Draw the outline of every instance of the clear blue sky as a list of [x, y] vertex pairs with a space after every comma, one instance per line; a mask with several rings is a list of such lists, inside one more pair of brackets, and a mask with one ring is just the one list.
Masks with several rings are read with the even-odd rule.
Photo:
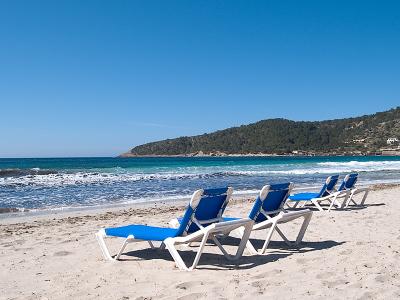
[[0, 1], [0, 157], [93, 156], [113, 156], [142, 143], [185, 135], [194, 135], [269, 118], [281, 117], [297, 120], [319, 120], [361, 115], [389, 109], [400, 104], [400, 1], [114, 1]]

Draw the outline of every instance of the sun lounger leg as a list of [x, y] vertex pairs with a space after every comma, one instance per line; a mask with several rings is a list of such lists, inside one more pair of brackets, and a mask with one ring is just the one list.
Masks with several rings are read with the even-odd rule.
[[219, 248], [225, 257], [229, 260], [235, 260], [239, 259], [242, 255], [247, 244], [251, 233], [252, 228], [252, 224], [250, 223], [245, 225], [239, 229], [235, 230], [234, 235], [241, 239], [240, 244], [239, 244], [235, 255], [230, 255], [224, 248], [215, 235], [212, 235], [212, 239], [214, 242]]
[[299, 205], [299, 208], [302, 208], [306, 206], [307, 202], [305, 201], [298, 201]]
[[205, 234], [202, 240], [197, 253], [195, 259], [191, 268], [190, 268], [191, 270], [195, 268], [196, 267], [198, 263], [202, 253], [205, 245], [206, 245], [208, 237], [208, 233], [206, 234]]
[[309, 213], [304, 216], [304, 220], [298, 235], [296, 239], [295, 245], [296, 245], [300, 244], [303, 239], [304, 236], [308, 226], [311, 220], [312, 214], [311, 210]]
[[266, 239], [263, 246], [261, 250], [258, 251], [258, 254], [264, 254], [267, 248], [272, 237], [273, 233], [277, 228], [276, 224], [278, 223], [274, 222], [271, 227], [268, 231]]
[[[251, 254], [256, 255], [261, 254], [253, 245], [250, 240], [250, 239], [251, 229], [246, 240], [245, 247]], [[234, 231], [236, 233], [233, 235], [239, 238], [246, 237], [245, 236], [243, 227], [238, 229]], [[268, 236], [271, 238], [273, 232], [273, 228], [271, 227], [268, 232], [267, 234], [267, 238]], [[242, 243], [245, 239], [243, 238], [242, 241]]]
[[348, 207], [350, 204], [351, 201], [354, 205], [358, 205], [356, 201], [354, 200], [354, 196], [357, 194], [364, 192], [363, 198], [362, 199], [359, 205], [362, 206], [364, 205], [369, 192], [369, 189], [367, 188], [357, 188], [352, 190], [350, 195], [349, 198], [346, 203], [346, 207]]
[[334, 205], [335, 203], [335, 199], [334, 199], [330, 201], [330, 205], [328, 209], [328, 212], [330, 212], [330, 211]]
[[250, 239], [246, 244], [246, 247], [251, 254], [258, 254], [257, 250], [255, 248], [251, 242], [250, 243]]
[[104, 258], [107, 260], [114, 260], [110, 254], [106, 244], [105, 243], [104, 238], [106, 235], [104, 230], [103, 229], [99, 231], [95, 234], [95, 235], [98, 242]]
[[342, 209], [347, 207], [349, 198], [350, 196], [350, 192], [351, 191], [347, 190], [343, 201], [341, 206], [339, 207]]
[[252, 230], [253, 225], [252, 223], [250, 224], [246, 224], [244, 227], [243, 233], [241, 239], [241, 241], [239, 245], [238, 250], [236, 254], [234, 259], [237, 259], [241, 257], [247, 244], [248, 244], [250, 235]]
[[132, 242], [133, 238], [132, 236], [128, 236], [128, 237], [124, 242], [119, 251], [115, 257], [115, 260], [118, 260], [123, 252], [128, 243]]
[[332, 199], [327, 199], [330, 203], [330, 205], [328, 209], [328, 212], [330, 212], [330, 211], [333, 207], [334, 206], [336, 205], [337, 208], [341, 208], [342, 206], [337, 199], [337, 198], [339, 195], [340, 194], [336, 194]]
[[346, 202], [346, 203], [345, 207], [347, 208], [350, 204], [352, 201], [354, 205], [358, 205], [357, 204], [354, 200], [353, 198], [355, 193], [356, 189], [355, 189], [351, 191], [349, 196]]
[[169, 239], [165, 240], [165, 244], [167, 249], [170, 253], [174, 260], [177, 267], [182, 270], [186, 270], [189, 271], [181, 257], [178, 252], [175, 246], [173, 239], [167, 238]]
[[[251, 242], [249, 238], [250, 238], [251, 230], [245, 246], [250, 253], [253, 254], [258, 254], [258, 252], [255, 248]], [[244, 236], [244, 230], [243, 228], [239, 228], [232, 232], [235, 237], [240, 238], [243, 236]]]
[[313, 199], [311, 199], [311, 202], [316, 206], [319, 211], [324, 211], [322, 207], [319, 205], [318, 201], [316, 201]]
[[277, 225], [275, 228], [275, 229], [284, 241], [284, 242], [290, 246], [296, 246], [301, 243], [311, 219], [312, 215], [312, 211], [309, 211], [309, 212], [301, 216], [302, 217], [304, 218], [302, 225], [298, 234], [295, 242], [293, 242], [289, 241], [282, 231], [280, 229]]
[[285, 205], [289, 208], [296, 208], [298, 204], [298, 202], [290, 201], [286, 201]]
[[290, 246], [291, 246], [295, 243], [290, 242], [284, 234], [277, 225], [275, 228], [276, 231], [281, 237], [284, 241], [284, 242]]
[[369, 192], [369, 189], [367, 188], [363, 189], [360, 189], [360, 192], [364, 192], [364, 194], [362, 200], [360, 204], [362, 206], [364, 206], [365, 202]]
[[174, 260], [177, 267], [182, 270], [190, 271], [186, 265], [182, 258], [179, 254], [177, 249], [175, 248], [175, 244], [173, 239], [171, 238], [169, 238], [164, 241], [165, 245], [165, 246], [171, 255]]
[[175, 261], [177, 267], [182, 270], [190, 271], [194, 269], [197, 265], [201, 256], [204, 247], [207, 241], [208, 237], [208, 233], [205, 233], [203, 237], [200, 245], [199, 246], [196, 256], [193, 263], [191, 267], [188, 268], [184, 262], [182, 258], [178, 252], [175, 246], [175, 243], [173, 238], [167, 238], [164, 242], [166, 247]]

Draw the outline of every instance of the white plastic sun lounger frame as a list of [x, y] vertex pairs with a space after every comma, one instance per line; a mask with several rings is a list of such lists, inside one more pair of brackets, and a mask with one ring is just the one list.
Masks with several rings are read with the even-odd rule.
[[[296, 246], [300, 244], [304, 236], [311, 219], [312, 215], [312, 211], [308, 209], [301, 210], [297, 211], [287, 211], [283, 209], [278, 209], [280, 210], [265, 212], [261, 206], [260, 211], [267, 219], [267, 220], [258, 223], [254, 223], [252, 230], [253, 231], [268, 229], [265, 241], [262, 248], [257, 251], [249, 239], [246, 244], [246, 248], [248, 249], [251, 254], [264, 254], [271, 240], [272, 236], [275, 231], [279, 234], [285, 243], [290, 246]], [[304, 219], [298, 234], [294, 243], [289, 240], [278, 226], [278, 224], [281, 224], [289, 222], [302, 217]], [[260, 191], [260, 198], [265, 199], [269, 191], [269, 184]], [[243, 234], [243, 230], [239, 229], [235, 231]], [[289, 188], [288, 195], [292, 189], [292, 183]], [[273, 217], [269, 215], [277, 213], [279, 214]]]
[[[170, 237], [161, 242], [159, 248], [162, 249], [167, 248], [179, 269], [189, 271], [195, 269], [203, 252], [203, 249], [209, 239], [210, 239], [216, 244], [223, 254], [228, 260], [238, 260], [242, 255], [251, 232], [254, 221], [248, 218], [218, 223], [214, 223], [204, 227], [198, 221], [192, 214], [192, 221], [201, 229], [185, 236], [174, 237]], [[128, 243], [147, 241], [152, 249], [156, 248], [151, 240], [135, 239], [134, 235], [129, 235], [124, 241], [122, 246], [114, 258], [111, 256], [104, 239], [107, 235], [103, 228], [96, 233], [96, 238], [100, 246], [104, 259], [111, 261], [115, 261], [119, 259]], [[217, 238], [220, 235], [224, 235], [241, 227], [243, 228], [241, 232], [242, 232], [241, 240], [238, 246], [236, 254], [232, 255], [227, 252]], [[200, 241], [200, 243], [193, 264], [189, 267], [185, 264], [176, 247], [177, 245], [188, 244]], [[192, 196], [190, 202], [190, 206], [195, 210], [200, 200], [204, 190], [197, 190]]]
[[[345, 195], [347, 199], [347, 193], [338, 192], [334, 192], [324, 197], [314, 198], [309, 200], [299, 201], [290, 201], [290, 198], [288, 202], [295, 202], [294, 206], [290, 206], [287, 202], [287, 206], [290, 208], [294, 208], [298, 207], [300, 208], [304, 207], [311, 202], [319, 211], [326, 212], [330, 212], [333, 207], [335, 206], [340, 209], [343, 205], [339, 202], [338, 198], [344, 195]], [[322, 201], [328, 201], [330, 205], [328, 209], [325, 210], [321, 207], [320, 202], [324, 202]]]
[[[347, 201], [344, 201], [343, 204], [342, 208], [347, 208], [351, 202], [355, 205], [363, 206], [364, 205], [369, 192], [369, 188], [367, 187], [363, 188], [354, 188], [350, 190], [350, 195], [348, 196]], [[360, 203], [359, 205], [354, 199], [354, 196], [360, 193], [364, 193], [364, 194]]]
[[[367, 187], [357, 188], [359, 187], [354, 187], [338, 192], [341, 193], [338, 197], [345, 197], [344, 201], [342, 203], [341, 208], [346, 208], [352, 203], [357, 206], [364, 206], [367, 197], [369, 193], [369, 188]], [[361, 193], [365, 193], [364, 194], [361, 200], [360, 204], [359, 204], [355, 201], [354, 196]], [[344, 180], [348, 180], [349, 175], [351, 174], [347, 174]]]
[[[338, 191], [331, 192], [327, 191], [325, 192], [330, 193], [326, 196], [314, 198], [307, 200], [300, 200], [294, 201], [290, 200], [290, 196], [287, 202], [286, 200], [286, 206], [289, 208], [295, 208], [299, 207], [300, 208], [304, 207], [311, 202], [318, 210], [323, 212], [327, 211], [330, 212], [334, 205], [338, 208], [341, 208], [343, 204], [339, 202], [338, 198], [344, 196], [345, 196], [345, 198], [344, 202], [347, 202], [348, 196], [347, 191], [345, 194], [342, 190], [342, 192]], [[319, 203], [324, 201], [328, 201], [330, 205], [328, 209], [324, 210]], [[292, 206], [288, 203], [291, 203], [294, 202], [294, 205]], [[327, 184], [328, 184], [329, 176], [326, 183]]]
[[[332, 194], [333, 197], [334, 195], [334, 200], [337, 206], [341, 208], [342, 209], [346, 208], [352, 203], [357, 206], [363, 206], [369, 193], [369, 188], [367, 187], [360, 188], [355, 187], [347, 189], [339, 191], [338, 191]], [[364, 194], [361, 200], [360, 204], [359, 204], [354, 200], [354, 196], [361, 193], [365, 193]], [[348, 180], [351, 174], [347, 174], [344, 179], [344, 182]], [[343, 202], [340, 205], [340, 202], [336, 199], [338, 198], [344, 198]], [[331, 202], [331, 205], [329, 209], [330, 210], [333, 204]]]
[[[233, 261], [239, 259], [242, 255], [251, 232], [253, 221], [249, 219], [242, 219], [226, 222], [214, 223], [195, 232], [187, 236], [171, 238], [167, 238], [164, 242], [167, 248], [171, 254], [178, 268], [184, 270], [191, 271], [197, 266], [204, 247], [208, 239], [211, 239], [218, 247], [227, 259]], [[241, 239], [237, 249], [236, 254], [232, 255], [227, 252], [217, 238], [217, 236], [223, 235], [223, 236], [234, 230], [239, 228], [243, 228]], [[175, 246], [181, 244], [187, 244], [198, 241], [202, 241], [199, 246], [197, 254], [191, 267], [187, 267], [178, 252]]]

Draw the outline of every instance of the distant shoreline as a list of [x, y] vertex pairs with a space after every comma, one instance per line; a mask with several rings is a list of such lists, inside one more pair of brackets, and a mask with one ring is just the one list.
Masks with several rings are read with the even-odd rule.
[[383, 153], [368, 154], [364, 153], [325, 153], [303, 154], [264, 154], [260, 153], [238, 154], [215, 153], [207, 154], [201, 154], [193, 153], [187, 154], [165, 155], [147, 154], [149, 155], [140, 155], [129, 153], [124, 153], [117, 156], [119, 158], [159, 158], [178, 157], [187, 158], [194, 157], [331, 157], [354, 156], [354, 157], [361, 156], [366, 157], [389, 156], [394, 156], [392, 157], [400, 156], [400, 151], [392, 151], [389, 154]]

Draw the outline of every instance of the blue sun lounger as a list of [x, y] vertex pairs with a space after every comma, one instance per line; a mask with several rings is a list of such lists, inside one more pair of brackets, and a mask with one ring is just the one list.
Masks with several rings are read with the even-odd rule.
[[[341, 208], [347, 208], [351, 202], [355, 205], [358, 205], [363, 206], [365, 202], [369, 192], [369, 188], [365, 187], [366, 188], [359, 188], [355, 186], [356, 183], [358, 179], [358, 173], [350, 173], [352, 174], [347, 174], [344, 178], [339, 188], [338, 187], [338, 192], [340, 192], [339, 196], [343, 197], [344, 196], [345, 198], [341, 206]], [[363, 197], [361, 200], [360, 204], [359, 204], [355, 201], [354, 196], [360, 193], [364, 193]]]
[[[334, 175], [328, 177], [320, 191], [321, 192], [315, 193], [309, 193], [311, 192], [303, 193], [299, 193], [292, 195], [288, 196], [288, 200], [286, 203], [288, 207], [295, 208], [301, 203], [301, 207], [311, 203], [315, 205], [319, 211], [324, 211], [324, 210], [319, 203], [327, 200], [330, 204], [328, 211], [330, 211], [333, 206], [341, 207], [341, 205], [336, 199], [340, 194], [335, 190], [335, 186], [338, 180], [339, 175]], [[294, 202], [293, 206], [289, 205]]]
[[[275, 231], [279, 234], [286, 243], [291, 246], [299, 244], [302, 240], [312, 216], [312, 211], [307, 209], [295, 211], [287, 211], [282, 208], [292, 188], [292, 183], [285, 183], [283, 184], [279, 184], [267, 185], [262, 188], [259, 195], [256, 200], [251, 211], [248, 216], [248, 218], [254, 221], [252, 231], [258, 230], [269, 229], [263, 246], [260, 250], [256, 250], [252, 243], [248, 239], [246, 246], [249, 251], [253, 254], [264, 254], [271, 239], [272, 235]], [[278, 228], [278, 224], [286, 223], [301, 217], [305, 219], [304, 220], [295, 242], [290, 242], [283, 232]], [[171, 220], [170, 225], [176, 228], [182, 224], [183, 218], [179, 218]], [[239, 228], [232, 233], [239, 237], [243, 236], [244, 232], [242, 228]], [[241, 218], [235, 218], [223, 217], [221, 221], [228, 222], [238, 220]]]
[[[264, 254], [275, 231], [279, 234], [286, 244], [291, 246], [298, 245], [302, 240], [306, 231], [312, 216], [312, 211], [308, 209], [293, 211], [286, 211], [283, 207], [289, 195], [293, 185], [292, 183], [285, 183], [281, 184], [277, 184], [267, 185], [262, 188], [259, 195], [256, 200], [251, 211], [248, 216], [248, 218], [254, 221], [252, 231], [268, 229], [264, 243], [261, 249], [257, 250], [249, 239], [246, 245], [247, 249], [253, 254]], [[290, 242], [289, 240], [278, 226], [278, 225], [292, 221], [299, 218], [303, 218], [304, 219], [295, 242]], [[226, 221], [238, 220], [238, 218], [223, 218]], [[242, 235], [243, 231], [239, 228], [236, 232], [238, 232]]]
[[[178, 268], [184, 270], [192, 270], [197, 266], [205, 245], [208, 239], [212, 239], [220, 249], [225, 257], [231, 260], [236, 260], [240, 258], [243, 252], [250, 234], [253, 221], [249, 219], [241, 219], [228, 222], [220, 222], [222, 214], [229, 200], [232, 193], [232, 188], [198, 190], [194, 192], [188, 205], [181, 223], [179, 227], [175, 229], [142, 225], [130, 225], [126, 226], [105, 228], [95, 234], [105, 259], [110, 260], [119, 259], [128, 243], [144, 241], [149, 243], [151, 248], [155, 248], [153, 241], [160, 242], [160, 248], [167, 248], [174, 260]], [[216, 237], [226, 234], [243, 226], [243, 235], [235, 255], [228, 254]], [[187, 244], [200, 241], [199, 247], [193, 263], [190, 267], [187, 267], [175, 246], [182, 244]], [[125, 239], [123, 244], [115, 258], [111, 256], [104, 240], [105, 237], [116, 237]]]

